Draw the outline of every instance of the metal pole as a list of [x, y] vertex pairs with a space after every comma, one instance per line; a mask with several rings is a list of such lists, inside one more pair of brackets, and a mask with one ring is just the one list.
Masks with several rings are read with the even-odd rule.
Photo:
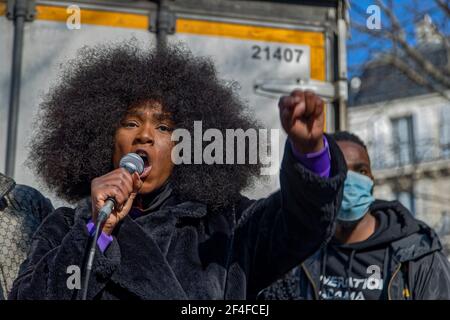
[[27, 12], [27, 0], [16, 0], [14, 6], [14, 26], [13, 57], [11, 73], [11, 85], [9, 105], [7, 138], [6, 157], [6, 166], [5, 174], [10, 177], [14, 176], [15, 163], [17, 139], [18, 118], [19, 110], [20, 92], [21, 76], [24, 28]]
[[168, 28], [166, 16], [167, 12], [167, 5], [165, 0], [160, 0], [159, 3], [158, 11], [157, 26], [157, 33], [156, 31], [157, 39], [157, 43], [158, 47], [162, 48], [163, 47], [167, 44], [167, 40]]
[[347, 8], [347, 1], [343, 0], [339, 2], [338, 9], [338, 18], [337, 22], [338, 38], [338, 87], [339, 97], [338, 101], [339, 109], [339, 117], [338, 130], [346, 130], [348, 125], [348, 119], [347, 104], [348, 96], [347, 73], [347, 53], [346, 49], [347, 31], [347, 27], [349, 20]]
[[339, 32], [338, 39], [338, 60], [339, 72], [338, 87], [339, 97], [338, 101], [339, 107], [339, 130], [346, 130], [348, 125], [347, 100], [348, 95], [347, 74], [347, 64], [346, 43], [346, 22], [342, 19], [338, 19], [338, 28]]
[[159, 0], [158, 5], [158, 12], [156, 20], [156, 28], [153, 30], [156, 31], [157, 40], [157, 44], [158, 48], [163, 48], [167, 43], [167, 39], [168, 35], [175, 33], [176, 18], [173, 12], [171, 12], [170, 7], [167, 0]]

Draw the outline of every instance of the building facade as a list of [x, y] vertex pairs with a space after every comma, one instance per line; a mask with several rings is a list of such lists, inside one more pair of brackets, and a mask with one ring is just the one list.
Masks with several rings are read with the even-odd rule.
[[[350, 86], [350, 104], [348, 116], [349, 130], [357, 134], [366, 143], [372, 163], [375, 179], [374, 195], [378, 198], [392, 200], [396, 199], [403, 203], [417, 218], [424, 221], [436, 230], [450, 256], [450, 100], [441, 94], [431, 92], [427, 89], [418, 85], [394, 68], [375, 61], [368, 63], [360, 78], [353, 79]], [[439, 45], [434, 43], [421, 48], [436, 64], [445, 63], [445, 53]]]

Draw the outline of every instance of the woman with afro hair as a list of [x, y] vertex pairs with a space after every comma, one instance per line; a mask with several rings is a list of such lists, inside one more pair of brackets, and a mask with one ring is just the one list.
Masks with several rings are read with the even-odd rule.
[[[334, 222], [346, 169], [342, 156], [332, 139], [323, 134], [323, 101], [311, 92], [296, 91], [280, 100], [279, 106], [281, 123], [288, 136], [280, 172], [280, 190], [257, 202], [239, 195], [259, 172], [260, 164], [174, 164], [170, 155], [175, 144], [171, 137], [174, 129], [183, 128], [193, 133], [194, 121], [202, 121], [203, 129], [215, 128], [224, 133], [226, 129], [259, 129], [258, 123], [250, 118], [232, 88], [218, 79], [213, 65], [209, 59], [195, 57], [187, 50], [174, 45], [156, 49], [141, 49], [134, 41], [117, 44], [84, 48], [75, 59], [70, 61], [58, 84], [52, 88], [41, 105], [40, 126], [31, 146], [30, 158], [36, 172], [57, 195], [76, 204], [75, 209], [60, 207], [49, 215], [36, 232], [28, 258], [22, 265], [9, 299], [80, 299], [83, 287], [70, 285], [71, 268], [85, 266], [98, 212], [108, 198], [114, 198], [116, 202], [112, 213], [102, 225], [87, 291], [87, 299], [253, 299], [264, 288], [320, 248], [333, 234]], [[141, 155], [145, 161], [145, 172], [131, 174], [119, 166], [120, 158], [131, 152]]]

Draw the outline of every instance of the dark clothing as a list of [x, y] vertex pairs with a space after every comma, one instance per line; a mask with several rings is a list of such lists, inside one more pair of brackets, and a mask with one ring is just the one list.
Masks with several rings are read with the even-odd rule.
[[320, 286], [321, 298], [327, 300], [378, 300], [382, 299], [385, 292], [383, 289], [384, 279], [387, 272], [383, 267], [388, 267], [389, 251], [387, 246], [383, 245], [386, 240], [386, 236], [390, 234], [388, 216], [379, 212], [372, 213], [376, 218], [378, 222], [378, 226], [375, 232], [366, 240], [359, 243], [347, 244], [343, 244], [334, 238], [327, 247], [327, 250], [323, 250], [322, 261], [323, 268]]
[[268, 299], [399, 299], [450, 299], [450, 264], [442, 252], [442, 247], [436, 233], [424, 223], [413, 218], [406, 208], [396, 201], [389, 202], [376, 200], [370, 208], [371, 214], [375, 216], [379, 223], [376, 232], [366, 240], [352, 244], [340, 244], [334, 239], [324, 248], [308, 259], [299, 267], [292, 270], [282, 279], [278, 281], [261, 293], [260, 297]]
[[[221, 214], [212, 214], [204, 204], [195, 202], [180, 202], [172, 195], [152, 212], [134, 219], [128, 215], [114, 231], [114, 239], [103, 255], [97, 252], [89, 285], [88, 299], [243, 299], [255, 297], [258, 292], [316, 251], [330, 239], [334, 231], [335, 217], [342, 194], [342, 187], [346, 172], [345, 162], [336, 144], [330, 137], [331, 167], [331, 178], [320, 178], [297, 163], [287, 143], [280, 174], [281, 189], [267, 198], [255, 201], [244, 198]], [[83, 266], [89, 241], [86, 224], [91, 215], [89, 200], [80, 203], [76, 209], [60, 208], [47, 218], [35, 236], [30, 256], [22, 266], [10, 297], [14, 299], [76, 299], [80, 297], [80, 290], [69, 290], [66, 284], [68, 278], [67, 267], [71, 265]]]
[[20, 266], [25, 259], [32, 240], [32, 236], [46, 215], [50, 213], [54, 210], [51, 202], [35, 189], [24, 185], [16, 185], [14, 180], [0, 173], [0, 300], [5, 299], [12, 288], [13, 282], [18, 274]]

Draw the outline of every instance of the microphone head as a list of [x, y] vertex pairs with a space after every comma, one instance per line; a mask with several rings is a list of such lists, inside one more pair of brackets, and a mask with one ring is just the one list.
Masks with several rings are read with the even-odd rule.
[[136, 172], [140, 175], [143, 173], [144, 169], [144, 162], [143, 160], [138, 154], [134, 153], [129, 153], [127, 154], [121, 158], [119, 166], [126, 169], [131, 175], [135, 172]]

